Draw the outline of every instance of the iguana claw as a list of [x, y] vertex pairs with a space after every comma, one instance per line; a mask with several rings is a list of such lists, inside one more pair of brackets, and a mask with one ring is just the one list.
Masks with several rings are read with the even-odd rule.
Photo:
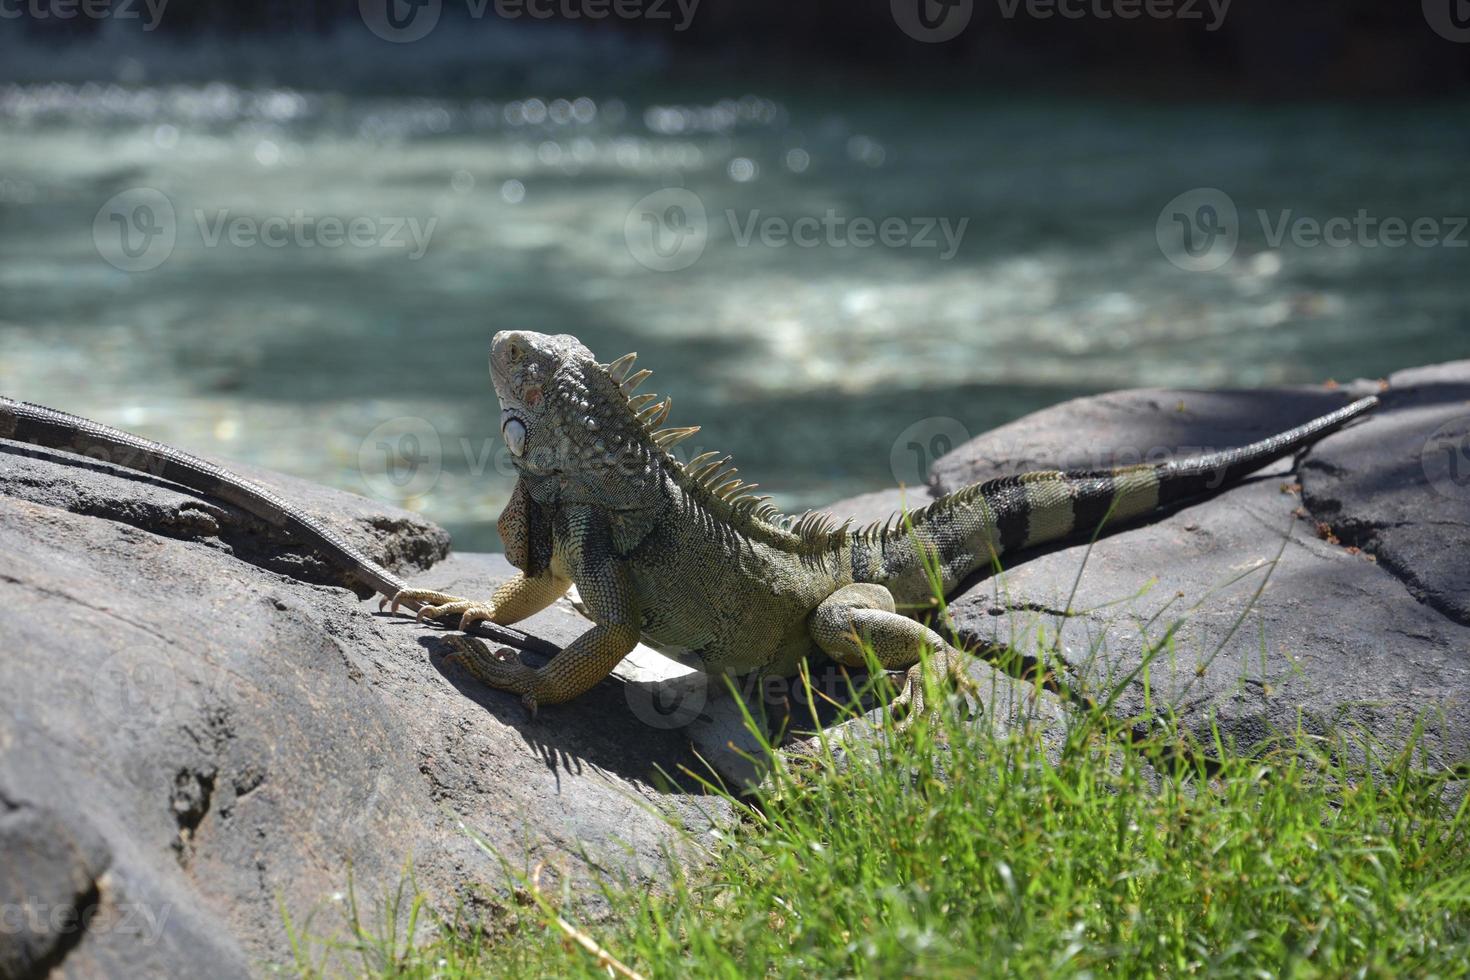
[[[932, 725], [939, 721], [939, 705], [929, 703], [925, 693], [924, 664], [920, 662], [908, 668], [899, 695], [890, 705], [890, 714], [900, 713], [904, 716], [892, 724], [892, 730], [897, 734], [904, 734], [922, 717], [927, 717]], [[962, 655], [948, 648], [931, 655], [930, 665], [937, 673], [937, 679], [941, 692], [947, 689], [964, 699], [975, 698], [978, 705], [979, 687], [964, 669]]]
[[391, 598], [380, 601], [380, 610], [391, 601], [391, 612], [396, 613], [400, 605], [407, 605], [416, 608], [416, 617], [419, 621], [438, 620], [457, 615], [461, 617], [459, 629], [468, 631], [476, 622], [493, 620], [495, 613], [494, 607], [484, 602], [466, 599], [439, 591], [420, 589], [404, 589]]
[[478, 639], [460, 635], [453, 635], [446, 638], [453, 649], [452, 658], [482, 682], [492, 687], [522, 695], [522, 702], [534, 718], [538, 702], [531, 690], [536, 681], [536, 671], [520, 661], [515, 651], [505, 648], [493, 650]]
[[418, 610], [421, 619], [424, 608], [436, 604], [459, 601], [464, 601], [455, 596], [431, 590], [421, 589], [402, 589], [390, 597], [386, 596], [379, 600], [379, 610], [389, 607], [390, 614], [397, 614], [400, 605], [408, 606], [412, 610]]

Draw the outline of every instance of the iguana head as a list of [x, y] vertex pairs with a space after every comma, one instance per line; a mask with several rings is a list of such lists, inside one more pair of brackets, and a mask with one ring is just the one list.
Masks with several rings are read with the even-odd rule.
[[500, 331], [493, 337], [489, 363], [491, 379], [501, 406], [501, 433], [519, 468], [525, 469], [534, 462], [535, 468], [546, 470], [557, 468], [547, 454], [556, 450], [565, 425], [566, 395], [568, 388], [577, 386], [580, 377], [595, 361], [591, 354], [576, 338], [569, 335], [548, 335], [525, 331]]
[[668, 413], [669, 400], [649, 408], [653, 395], [633, 396], [632, 391], [650, 372], [627, 376], [634, 354], [602, 365], [574, 336], [503, 330], [491, 341], [490, 372], [501, 407], [500, 429], [518, 470], [531, 477], [553, 477], [573, 495], [584, 495], [618, 508], [636, 506], [637, 501], [620, 499], [647, 487], [664, 461], [661, 448], [669, 444], [667, 435], [655, 432], [653, 426]]
[[752, 486], [737, 478], [728, 456], [708, 451], [683, 464], [669, 453], [672, 448], [699, 431], [699, 427], [659, 428], [669, 413], [673, 399], [635, 392], [652, 372], [632, 369], [637, 354], [627, 354], [604, 365], [574, 337], [504, 330], [493, 337], [489, 368], [501, 407], [501, 430], [518, 470], [530, 480], [530, 493], [539, 502], [582, 499], [624, 512], [651, 505], [667, 481], [672, 481], [725, 513], [773, 520], [780, 517], [765, 499], [751, 496]]

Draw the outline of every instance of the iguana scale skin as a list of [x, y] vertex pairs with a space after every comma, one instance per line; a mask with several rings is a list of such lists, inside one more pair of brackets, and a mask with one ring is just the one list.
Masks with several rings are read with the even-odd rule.
[[863, 666], [865, 642], [885, 669], [909, 671], [900, 703], [922, 712], [921, 649], [931, 650], [936, 662], [956, 676], [957, 654], [936, 631], [898, 612], [929, 607], [934, 590], [922, 556], [930, 556], [946, 595], [975, 571], [1028, 547], [1091, 535], [1231, 483], [1374, 408], [1377, 398], [1366, 398], [1300, 427], [1246, 447], [1189, 459], [1089, 472], [1035, 472], [974, 485], [915, 510], [903, 523], [855, 528], [820, 516], [784, 517], [737, 478], [728, 458], [707, 453], [683, 464], [668, 451], [697, 428], [660, 429], [671, 402], [635, 392], [650, 372], [632, 372], [633, 354], [602, 364], [576, 338], [510, 330], [494, 336], [489, 370], [501, 407], [501, 427], [520, 475], [499, 525], [507, 556], [522, 571], [482, 603], [428, 590], [401, 590], [392, 603], [418, 604], [421, 618], [457, 617], [465, 631], [482, 621], [509, 625], [546, 607], [575, 583], [594, 626], [539, 669], [467, 637], [453, 638], [466, 665], [487, 684], [519, 694], [529, 708], [569, 700], [601, 681], [641, 640], [668, 653], [694, 654], [707, 672], [794, 674], [802, 660], [824, 654], [844, 665]]

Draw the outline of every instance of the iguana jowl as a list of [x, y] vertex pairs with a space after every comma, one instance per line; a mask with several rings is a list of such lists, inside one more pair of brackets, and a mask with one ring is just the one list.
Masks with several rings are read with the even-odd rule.
[[478, 622], [512, 624], [549, 605], [575, 583], [594, 626], [538, 670], [466, 636], [453, 639], [469, 669], [489, 685], [519, 694], [530, 708], [574, 698], [608, 675], [641, 639], [660, 649], [694, 652], [706, 671], [791, 675], [805, 658], [822, 653], [844, 665], [863, 666], [865, 642], [885, 669], [909, 671], [899, 703], [923, 711], [919, 666], [923, 648], [953, 674], [957, 654], [935, 630], [897, 611], [928, 606], [933, 591], [924, 558], [937, 568], [946, 594], [970, 574], [1019, 549], [1091, 534], [1221, 486], [1292, 452], [1377, 405], [1367, 397], [1303, 426], [1246, 447], [1188, 459], [1091, 472], [1035, 472], [972, 486], [927, 504], [900, 523], [853, 528], [818, 515], [785, 518], [738, 478], [728, 459], [709, 452], [682, 464], [668, 451], [698, 428], [661, 428], [671, 401], [635, 391], [650, 373], [632, 370], [634, 354], [603, 365], [574, 337], [511, 331], [494, 336], [489, 368], [501, 408], [501, 429], [520, 476], [499, 525], [507, 555], [522, 572], [482, 603], [428, 590], [401, 590], [392, 602], [418, 605], [421, 618], [459, 617], [462, 630]]

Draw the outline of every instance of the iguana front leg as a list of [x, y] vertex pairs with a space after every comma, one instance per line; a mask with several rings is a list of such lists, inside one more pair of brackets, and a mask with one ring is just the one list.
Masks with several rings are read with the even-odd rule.
[[640, 640], [638, 602], [625, 564], [612, 553], [606, 515], [592, 507], [575, 509], [565, 517], [566, 563], [595, 624], [539, 669], [524, 665], [514, 651], [504, 649], [493, 652], [480, 639], [456, 635], [448, 638], [467, 669], [486, 684], [521, 695], [524, 704], [534, 712], [539, 705], [563, 702], [582, 694], [606, 677]]
[[571, 583], [569, 578], [558, 576], [549, 571], [530, 577], [520, 574], [498, 587], [488, 601], [471, 600], [434, 590], [420, 589], [404, 589], [391, 598], [391, 611], [396, 613], [400, 604], [418, 605], [417, 615], [419, 619], [441, 619], [454, 616], [460, 616], [460, 629], [467, 631], [477, 622], [487, 621], [500, 625], [509, 625], [541, 611], [566, 592]]
[[468, 632], [477, 622], [487, 621], [500, 625], [509, 625], [544, 609], [567, 591], [572, 579], [553, 560], [550, 514], [533, 500], [524, 480], [519, 479], [497, 524], [507, 559], [523, 572], [499, 587], [488, 602], [475, 601], [434, 590], [406, 588], [380, 604], [380, 608], [391, 602], [391, 612], [396, 613], [401, 603], [416, 608], [419, 620], [460, 616], [459, 628]]

